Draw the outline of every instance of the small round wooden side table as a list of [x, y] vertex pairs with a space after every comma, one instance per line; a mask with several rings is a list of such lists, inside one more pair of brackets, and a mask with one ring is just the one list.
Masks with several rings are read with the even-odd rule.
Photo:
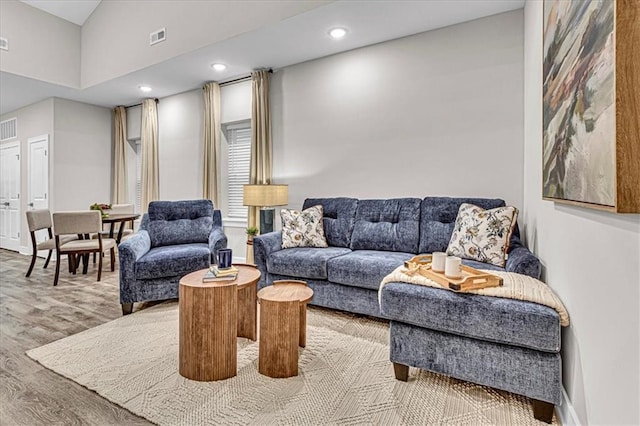
[[208, 282], [203, 284], [202, 279], [208, 269], [192, 272], [182, 278], [179, 285], [179, 373], [188, 379], [200, 381], [222, 380], [235, 376], [237, 372], [237, 336], [246, 337], [256, 341], [256, 285], [261, 273], [252, 265], [236, 265], [240, 271], [235, 281]]
[[284, 378], [298, 375], [298, 346], [304, 347], [306, 343], [306, 306], [313, 296], [313, 292], [304, 281], [275, 281], [272, 286], [268, 286], [260, 290], [257, 295], [260, 307], [259, 359], [258, 368], [259, 373], [274, 378]]

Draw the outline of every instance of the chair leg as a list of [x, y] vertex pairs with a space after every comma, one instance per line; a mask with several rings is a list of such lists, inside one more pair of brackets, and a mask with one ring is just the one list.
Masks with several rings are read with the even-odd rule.
[[83, 263], [83, 274], [87, 275], [88, 270], [89, 256], [88, 252], [87, 254], [81, 255], [81, 256]]
[[122, 308], [123, 316], [131, 314], [133, 310], [133, 303], [124, 303], [120, 305], [122, 306]]
[[49, 250], [49, 252], [44, 265], [43, 268], [44, 269], [46, 269], [50, 261], [52, 254], [53, 250]]
[[532, 405], [534, 416], [536, 419], [547, 423], [551, 423], [553, 418], [554, 410], [554, 405], [548, 402], [532, 399]]
[[76, 265], [77, 260], [75, 254], [69, 254], [66, 256], [68, 256], [70, 272], [75, 275], [76, 273], [77, 266]]
[[96, 262], [96, 253], [93, 253], [93, 264], [97, 263]]
[[102, 267], [103, 262], [102, 255], [99, 255], [98, 258], [98, 270], [97, 281], [100, 281], [101, 277]]
[[111, 270], [112, 272], [115, 271], [115, 248], [112, 247], [110, 250], [111, 264]]
[[396, 379], [402, 381], [406, 382], [408, 381], [408, 377], [409, 367], [406, 365], [401, 364], [394, 362], [393, 361], [394, 372]]
[[37, 251], [34, 250], [29, 268], [26, 274], [26, 277], [29, 277], [34, 267], [36, 260], [37, 255]]
[[[53, 286], [57, 286], [59, 276], [60, 264], [60, 253], [57, 249], [56, 252], [56, 261], [55, 274]], [[70, 258], [72, 257], [68, 256], [70, 260]]]

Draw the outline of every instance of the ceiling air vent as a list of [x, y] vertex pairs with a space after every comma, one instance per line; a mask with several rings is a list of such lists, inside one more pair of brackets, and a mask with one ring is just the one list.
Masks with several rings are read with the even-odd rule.
[[0, 122], [0, 140], [3, 141], [18, 137], [17, 136], [17, 118], [11, 118], [11, 119]]
[[0, 49], [8, 51], [9, 49], [9, 43], [7, 38], [1, 37], [0, 38]]
[[150, 45], [153, 45], [166, 40], [166, 30], [167, 29], [163, 28], [161, 29], [150, 33]]

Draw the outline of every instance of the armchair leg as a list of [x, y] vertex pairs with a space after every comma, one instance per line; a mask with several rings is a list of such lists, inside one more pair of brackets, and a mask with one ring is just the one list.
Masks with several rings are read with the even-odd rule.
[[536, 419], [547, 423], [551, 423], [553, 418], [554, 410], [554, 404], [543, 401], [532, 399], [532, 404], [534, 416]]
[[409, 367], [405, 365], [394, 362], [393, 363], [394, 371], [396, 379], [402, 381], [407, 382], [408, 380], [408, 375]]
[[133, 310], [133, 303], [124, 303], [120, 305], [122, 306], [122, 308], [123, 316], [131, 314]]
[[29, 277], [34, 267], [36, 260], [37, 255], [37, 251], [34, 250], [29, 268], [26, 274], [26, 277]]
[[49, 263], [52, 256], [52, 254], [53, 250], [49, 250], [49, 252], [44, 265], [43, 268], [44, 269], [46, 269]]

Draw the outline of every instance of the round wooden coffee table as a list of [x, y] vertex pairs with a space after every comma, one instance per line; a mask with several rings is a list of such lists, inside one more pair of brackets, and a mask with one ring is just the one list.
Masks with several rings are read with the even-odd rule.
[[199, 381], [210, 381], [227, 379], [236, 375], [237, 369], [237, 336], [247, 337], [256, 341], [256, 285], [261, 273], [252, 265], [236, 265], [240, 271], [236, 280], [232, 281], [211, 282], [203, 283], [202, 279], [208, 269], [200, 270], [186, 275], [180, 280], [179, 291], [179, 373], [186, 378]]
[[282, 378], [296, 376], [298, 372], [298, 346], [306, 347], [306, 306], [313, 296], [313, 292], [304, 281], [289, 280], [291, 281], [275, 281], [272, 286], [268, 286], [260, 290], [257, 295], [260, 306], [259, 360], [258, 367], [259, 373], [274, 378]]

